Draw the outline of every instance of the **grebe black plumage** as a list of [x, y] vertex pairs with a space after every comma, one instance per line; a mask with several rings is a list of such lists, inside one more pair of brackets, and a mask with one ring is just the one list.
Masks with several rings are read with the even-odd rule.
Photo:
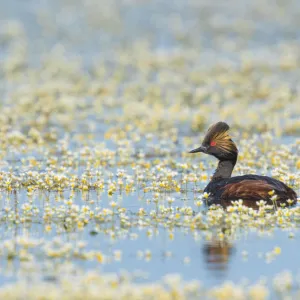
[[232, 205], [231, 201], [242, 199], [244, 205], [255, 208], [257, 208], [257, 201], [262, 200], [266, 201], [270, 205], [274, 204], [271, 199], [273, 191], [276, 198], [276, 202], [279, 207], [280, 204], [291, 205], [297, 203], [297, 196], [294, 190], [279, 180], [266, 176], [247, 174], [247, 175], [231, 177], [232, 172], [237, 161], [238, 153], [237, 147], [229, 135], [229, 126], [224, 122], [218, 122], [209, 128], [200, 147], [189, 152], [191, 153], [202, 152], [216, 157], [219, 161], [218, 166], [210, 182], [206, 187], [204, 192], [209, 193], [208, 204], [219, 204], [225, 207]]

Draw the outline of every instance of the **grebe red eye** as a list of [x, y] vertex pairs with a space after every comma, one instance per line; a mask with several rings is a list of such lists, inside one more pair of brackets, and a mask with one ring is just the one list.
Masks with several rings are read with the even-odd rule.
[[215, 141], [211, 141], [210, 146], [216, 146], [216, 142]]

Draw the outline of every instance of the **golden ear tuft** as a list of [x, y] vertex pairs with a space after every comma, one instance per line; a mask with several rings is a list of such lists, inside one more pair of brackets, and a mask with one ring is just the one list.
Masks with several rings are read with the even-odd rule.
[[237, 149], [229, 134], [229, 130], [230, 128], [228, 124], [224, 122], [218, 122], [209, 127], [209, 128], [204, 139], [203, 144], [212, 145], [213, 145], [218, 148], [227, 152], [237, 152]]

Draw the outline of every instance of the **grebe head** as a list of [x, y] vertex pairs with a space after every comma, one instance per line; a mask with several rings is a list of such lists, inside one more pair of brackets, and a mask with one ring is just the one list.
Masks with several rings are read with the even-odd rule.
[[218, 122], [210, 126], [205, 136], [201, 146], [189, 152], [189, 153], [193, 153], [202, 152], [214, 156], [220, 160], [237, 160], [238, 151], [236, 146], [229, 135], [229, 125], [224, 122]]

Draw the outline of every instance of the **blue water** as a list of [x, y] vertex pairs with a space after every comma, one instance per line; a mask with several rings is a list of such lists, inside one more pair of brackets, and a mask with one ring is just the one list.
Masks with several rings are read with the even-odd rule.
[[[297, 45], [300, 37], [298, 12], [300, 8], [300, 1], [292, 1], [287, 5], [289, 17], [283, 22], [277, 22], [276, 17], [260, 15], [260, 1], [217, 1], [165, 1], [161, 0], [128, 2], [115, 1], [118, 6], [118, 15], [102, 16], [103, 23], [97, 24], [97, 13], [110, 2], [90, 1], [95, 7], [94, 14], [88, 18], [91, 22], [87, 22], [86, 11], [82, 9], [83, 1], [42, 1], [0, 0], [0, 28], [8, 20], [16, 20], [21, 24], [28, 38], [28, 60], [32, 66], [39, 66], [43, 60], [44, 55], [57, 47], [64, 49], [67, 57], [80, 57], [88, 73], [99, 58], [104, 59], [113, 65], [112, 56], [118, 51], [134, 47], [136, 41], [145, 40], [153, 50], [168, 55], [177, 49], [191, 49], [196, 51], [205, 63], [198, 64], [199, 69], [208, 69], [216, 63], [222, 62], [238, 68], [237, 52], [252, 53], [260, 62], [268, 58], [268, 63], [273, 64], [281, 50], [280, 43], [287, 42]], [[20, 225], [8, 224], [2, 220], [0, 224], [0, 240], [13, 239], [24, 234], [38, 239], [52, 240], [55, 236], [74, 245], [80, 241], [84, 241], [88, 250], [100, 251], [109, 256], [116, 250], [122, 250], [122, 261], [102, 264], [78, 259], [70, 259], [75, 266], [84, 270], [96, 269], [106, 272], [125, 270], [130, 271], [141, 270], [147, 274], [146, 281], [154, 281], [169, 273], [180, 273], [184, 279], [200, 279], [207, 287], [219, 284], [226, 280], [238, 282], [245, 278], [252, 282], [263, 276], [271, 278], [277, 273], [287, 269], [296, 274], [300, 271], [298, 261], [300, 244], [298, 228], [286, 230], [275, 228], [272, 233], [260, 236], [253, 230], [243, 230], [231, 244], [223, 246], [225, 253], [221, 258], [213, 254], [214, 242], [207, 241], [202, 231], [191, 232], [181, 228], [173, 228], [174, 240], [169, 239], [170, 232], [161, 225], [156, 228], [151, 227], [153, 234], [151, 240], [147, 235], [148, 228], [132, 228], [124, 231], [124, 237], [114, 240], [102, 231], [108, 224], [103, 225], [92, 222], [80, 233], [67, 233], [61, 225], [54, 226], [50, 233], [45, 233], [41, 214], [34, 219], [34, 224]], [[156, 207], [153, 203], [145, 204], [148, 195], [140, 191], [123, 196], [122, 204], [134, 217], [140, 207], [144, 207], [147, 212]], [[110, 126], [104, 123], [110, 114], [122, 114], [122, 108], [108, 110], [100, 116], [88, 116], [97, 124], [92, 142], [88, 142], [90, 147], [103, 141], [103, 134]], [[19, 275], [20, 263], [17, 259], [10, 261], [0, 258], [0, 284], [15, 280]], [[0, 169], [6, 171], [11, 167], [14, 172], [19, 173], [20, 159], [31, 155], [43, 160], [43, 151], [37, 149], [26, 155], [10, 153], [4, 158], [8, 164]], [[251, 22], [251, 38], [244, 39], [243, 34], [232, 30], [231, 24], [239, 20]], [[201, 193], [194, 194], [189, 192], [185, 201], [181, 200], [184, 195], [174, 194], [176, 205], [181, 206], [185, 203], [198, 212], [193, 200]], [[35, 247], [34, 252], [34, 259], [42, 264], [53, 261], [44, 256], [41, 247]], [[107, 195], [91, 192], [89, 198], [98, 199], [101, 207], [107, 207], [109, 202]], [[275, 246], [281, 247], [281, 253], [269, 264], [265, 258], [266, 252], [273, 250]], [[85, 134], [91, 131], [81, 119], [70, 135], [80, 133]], [[151, 153], [157, 141], [144, 145], [143, 140], [136, 144], [136, 149], [143, 149], [147, 153]], [[193, 163], [204, 162], [211, 165], [210, 175], [215, 162], [212, 158], [193, 157]], [[137, 258], [137, 251], [144, 251], [151, 250], [151, 257], [149, 261]], [[170, 151], [178, 151], [173, 160], [179, 162], [184, 160], [179, 155], [178, 144], [169, 143]], [[293, 74], [286, 75], [283, 71], [281, 76], [290, 76], [291, 85], [296, 85], [300, 74], [296, 69]], [[45, 202], [45, 194], [36, 195], [34, 202], [41, 210]], [[285, 136], [274, 142], [288, 144], [296, 140], [297, 136]], [[0, 45], [0, 60], [8, 56], [9, 50], [4, 43]], [[0, 89], [4, 93], [13, 90], [14, 86], [7, 86], [0, 76]], [[18, 195], [19, 207], [26, 201], [26, 192], [22, 189]], [[181, 135], [197, 135], [179, 124]], [[2, 209], [6, 200], [6, 192], [0, 191], [0, 205]], [[86, 205], [80, 192], [75, 199], [75, 204]], [[109, 140], [106, 145], [109, 149], [116, 150], [116, 144]], [[170, 28], [174, 21], [179, 28], [176, 35]], [[9, 104], [10, 99], [3, 96], [0, 105]], [[95, 235], [90, 234], [96, 227], [100, 232]], [[124, 167], [128, 173], [133, 174], [131, 167]], [[39, 273], [41, 277], [48, 275], [42, 269]], [[131, 239], [132, 234], [138, 234], [136, 241]], [[55, 195], [53, 191], [50, 195], [52, 203]], [[289, 238], [289, 231], [294, 233], [294, 238]], [[156, 81], [155, 74], [151, 74], [151, 80]], [[259, 105], [250, 107], [259, 111]], [[72, 151], [79, 145], [74, 142]], [[23, 83], [28, 83], [25, 73]], [[62, 137], [65, 133], [60, 129], [59, 133]], [[192, 58], [189, 67], [194, 67]], [[203, 188], [206, 182], [197, 187]], [[12, 205], [13, 196], [9, 196]], [[247, 251], [247, 256], [243, 255], [243, 251]], [[136, 74], [130, 75], [134, 80]], [[201, 31], [195, 33], [195, 28]], [[75, 171], [81, 173], [80, 168]]]

